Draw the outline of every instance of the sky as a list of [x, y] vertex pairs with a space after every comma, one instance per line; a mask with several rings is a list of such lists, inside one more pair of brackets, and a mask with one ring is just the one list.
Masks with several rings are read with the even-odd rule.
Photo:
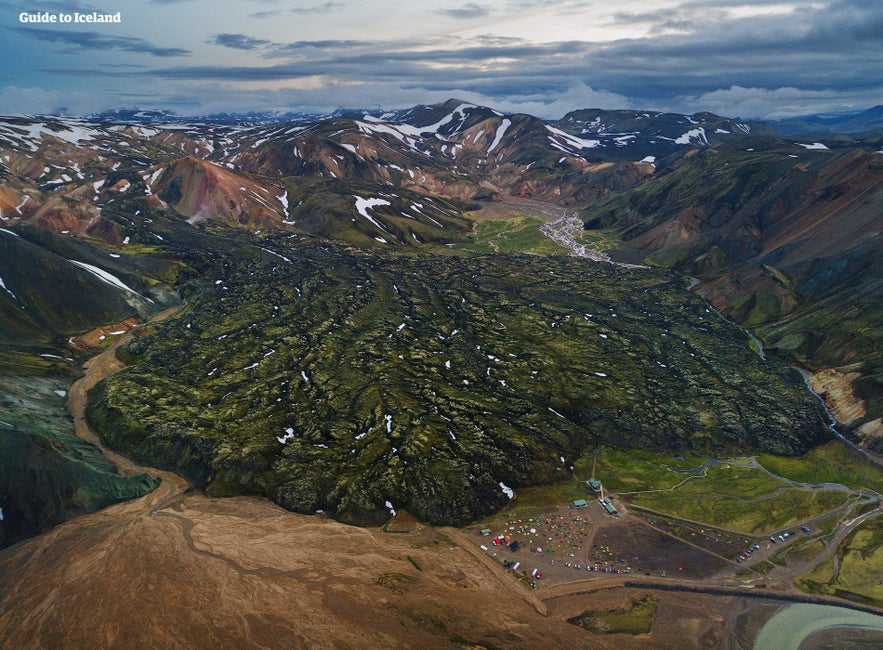
[[[879, 0], [817, 0], [806, 2], [771, 0], [437, 0], [176, 0], [0, 1], [0, 114], [54, 114], [85, 115], [112, 108], [166, 109], [184, 115], [256, 111], [326, 112], [338, 108], [401, 108], [458, 98], [504, 110], [555, 119], [576, 108], [626, 108], [690, 113], [705, 110], [732, 117], [773, 119], [808, 114], [860, 110], [883, 103], [883, 3]], [[76, 22], [91, 13], [119, 15], [120, 23]], [[55, 16], [55, 23], [33, 21]]]

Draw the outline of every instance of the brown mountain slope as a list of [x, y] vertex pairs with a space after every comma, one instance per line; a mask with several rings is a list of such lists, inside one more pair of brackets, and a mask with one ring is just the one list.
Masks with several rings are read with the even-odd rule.
[[879, 237], [883, 204], [883, 156], [869, 148], [811, 149], [783, 141], [759, 140], [748, 150], [730, 145], [695, 152], [675, 162], [670, 169], [633, 190], [595, 204], [585, 212], [588, 228], [609, 227], [622, 238], [622, 250], [611, 255], [672, 267], [700, 279], [696, 289], [729, 318], [755, 330], [771, 350], [814, 371], [835, 368], [852, 403], [843, 411], [843, 389], [837, 389], [839, 404], [829, 399], [829, 405], [851, 415], [840, 420], [866, 432], [878, 431], [883, 408], [883, 378], [881, 372], [883, 317], [879, 297], [883, 292], [883, 246]]
[[144, 176], [149, 188], [180, 214], [187, 216], [189, 222], [195, 223], [205, 219], [219, 219], [243, 225], [258, 227], [281, 227], [287, 207], [287, 200], [284, 189], [265, 181], [260, 181], [201, 159], [186, 157], [170, 163], [151, 168]]

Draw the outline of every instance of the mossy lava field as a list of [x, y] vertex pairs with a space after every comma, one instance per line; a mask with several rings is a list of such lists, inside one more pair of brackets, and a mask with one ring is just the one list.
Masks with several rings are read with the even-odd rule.
[[373, 525], [400, 508], [431, 524], [459, 524], [497, 510], [507, 502], [509, 489], [564, 480], [578, 457], [600, 444], [713, 454], [761, 450], [796, 455], [827, 439], [824, 414], [796, 371], [783, 362], [752, 352], [747, 336], [686, 289], [683, 278], [668, 271], [624, 268], [571, 257], [515, 254], [463, 257], [439, 254], [382, 254], [288, 232], [225, 233], [229, 244], [204, 254], [199, 275], [181, 287], [187, 304], [171, 319], [150, 325], [118, 353], [129, 366], [98, 385], [90, 397], [89, 420], [109, 444], [140, 460], [181, 471], [211, 495], [257, 494], [301, 513], [324, 511], [343, 521]]

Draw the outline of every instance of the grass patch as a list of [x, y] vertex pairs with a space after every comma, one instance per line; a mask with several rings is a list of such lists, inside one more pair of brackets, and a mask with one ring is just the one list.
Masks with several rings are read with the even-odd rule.
[[553, 484], [519, 489], [501, 515], [542, 511], [561, 506], [575, 499], [591, 499], [594, 495], [585, 484], [595, 464], [595, 475], [609, 491], [620, 493], [649, 491], [626, 497], [629, 502], [652, 511], [725, 529], [757, 534], [784, 527], [837, 508], [846, 502], [848, 495], [832, 490], [809, 491], [792, 488], [787, 482], [771, 477], [761, 469], [745, 466], [740, 459], [706, 467], [703, 474], [700, 470], [709, 459], [689, 454], [678, 456], [604, 446], [599, 450], [585, 453], [575, 462], [573, 478]]
[[576, 242], [581, 243], [594, 250], [605, 250], [614, 248], [622, 241], [612, 233], [600, 230], [584, 230], [576, 236]]
[[418, 563], [412, 556], [408, 555], [409, 556], [406, 556], [408, 560], [417, 570], [422, 572], [422, 568]]
[[451, 537], [444, 533], [440, 533], [440, 538], [450, 547], [457, 547], [458, 545]]
[[554, 242], [540, 232], [540, 228], [544, 222], [538, 218], [523, 214], [518, 213], [508, 217], [488, 219], [476, 222], [472, 235], [473, 241], [468, 244], [462, 244], [457, 247], [480, 253], [507, 252], [528, 252], [538, 254], [563, 254], [568, 251]]
[[761, 575], [764, 575], [770, 571], [776, 568], [775, 564], [769, 561], [764, 561], [757, 565], [758, 566], [753, 567], [754, 571]]
[[726, 482], [704, 481], [694, 481], [673, 492], [665, 492], [636, 495], [633, 499], [635, 503], [645, 508], [679, 517], [749, 534], [762, 534], [768, 531], [795, 524], [808, 518], [834, 509], [844, 504], [849, 496], [837, 491], [821, 491], [815, 492], [790, 489], [770, 495], [766, 498], [749, 498], [728, 494]]
[[771, 472], [794, 481], [812, 484], [835, 483], [857, 490], [869, 489], [883, 494], [883, 468], [872, 463], [840, 441], [833, 441], [814, 449], [800, 457], [783, 457], [762, 453], [756, 456], [758, 462]]
[[376, 584], [389, 589], [395, 593], [399, 594], [403, 593], [401, 585], [414, 584], [417, 580], [415, 577], [399, 573], [384, 573], [379, 576], [376, 581]]
[[622, 633], [636, 635], [649, 633], [658, 605], [658, 600], [651, 596], [646, 596], [639, 600], [633, 600], [630, 609], [610, 610], [589, 610], [578, 616], [568, 619], [569, 623], [580, 626], [593, 634], [618, 634]]
[[802, 590], [810, 593], [834, 595], [869, 603], [879, 607], [883, 604], [883, 585], [880, 580], [883, 570], [883, 517], [877, 516], [863, 523], [855, 529], [833, 555], [794, 582]]
[[591, 477], [593, 463], [595, 467], [595, 477], [602, 481], [606, 489], [618, 492], [625, 492], [671, 488], [691, 475], [684, 472], [701, 467], [707, 459], [689, 454], [679, 456], [649, 453], [639, 450], [603, 447], [597, 453], [591, 452], [583, 455], [575, 464], [575, 474], [585, 480]]
[[437, 634], [445, 632], [447, 627], [445, 622], [440, 617], [433, 614], [422, 612], [424, 613], [415, 613], [410, 615], [411, 620], [412, 620], [421, 627], [426, 630]]
[[507, 517], [509, 514], [548, 510], [578, 499], [592, 499], [592, 494], [583, 481], [567, 480], [567, 481], [550, 485], [521, 488], [516, 491], [516, 495], [502, 511], [492, 518]]
[[19, 375], [30, 375], [43, 376], [51, 374], [53, 370], [61, 365], [57, 360], [48, 359], [39, 355], [17, 350], [0, 350], [0, 372], [4, 373], [13, 373]]

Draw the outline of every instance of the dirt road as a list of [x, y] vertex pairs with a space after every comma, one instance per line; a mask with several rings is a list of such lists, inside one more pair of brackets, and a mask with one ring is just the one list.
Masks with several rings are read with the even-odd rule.
[[[116, 350], [131, 339], [139, 328], [135, 328], [122, 335], [103, 351], [84, 364], [85, 373], [83, 377], [74, 382], [68, 392], [67, 407], [72, 417], [75, 433], [80, 438], [98, 447], [106, 457], [115, 464], [120, 474], [129, 475], [147, 473], [162, 479], [162, 484], [152, 493], [142, 499], [154, 513], [161, 503], [167, 503], [190, 487], [189, 482], [181, 476], [171, 472], [141, 466], [108, 448], [104, 445], [95, 431], [89, 426], [86, 416], [88, 393], [97, 383], [124, 367], [123, 363], [116, 357]], [[165, 309], [147, 322], [153, 323], [166, 319], [178, 311], [179, 307]]]

